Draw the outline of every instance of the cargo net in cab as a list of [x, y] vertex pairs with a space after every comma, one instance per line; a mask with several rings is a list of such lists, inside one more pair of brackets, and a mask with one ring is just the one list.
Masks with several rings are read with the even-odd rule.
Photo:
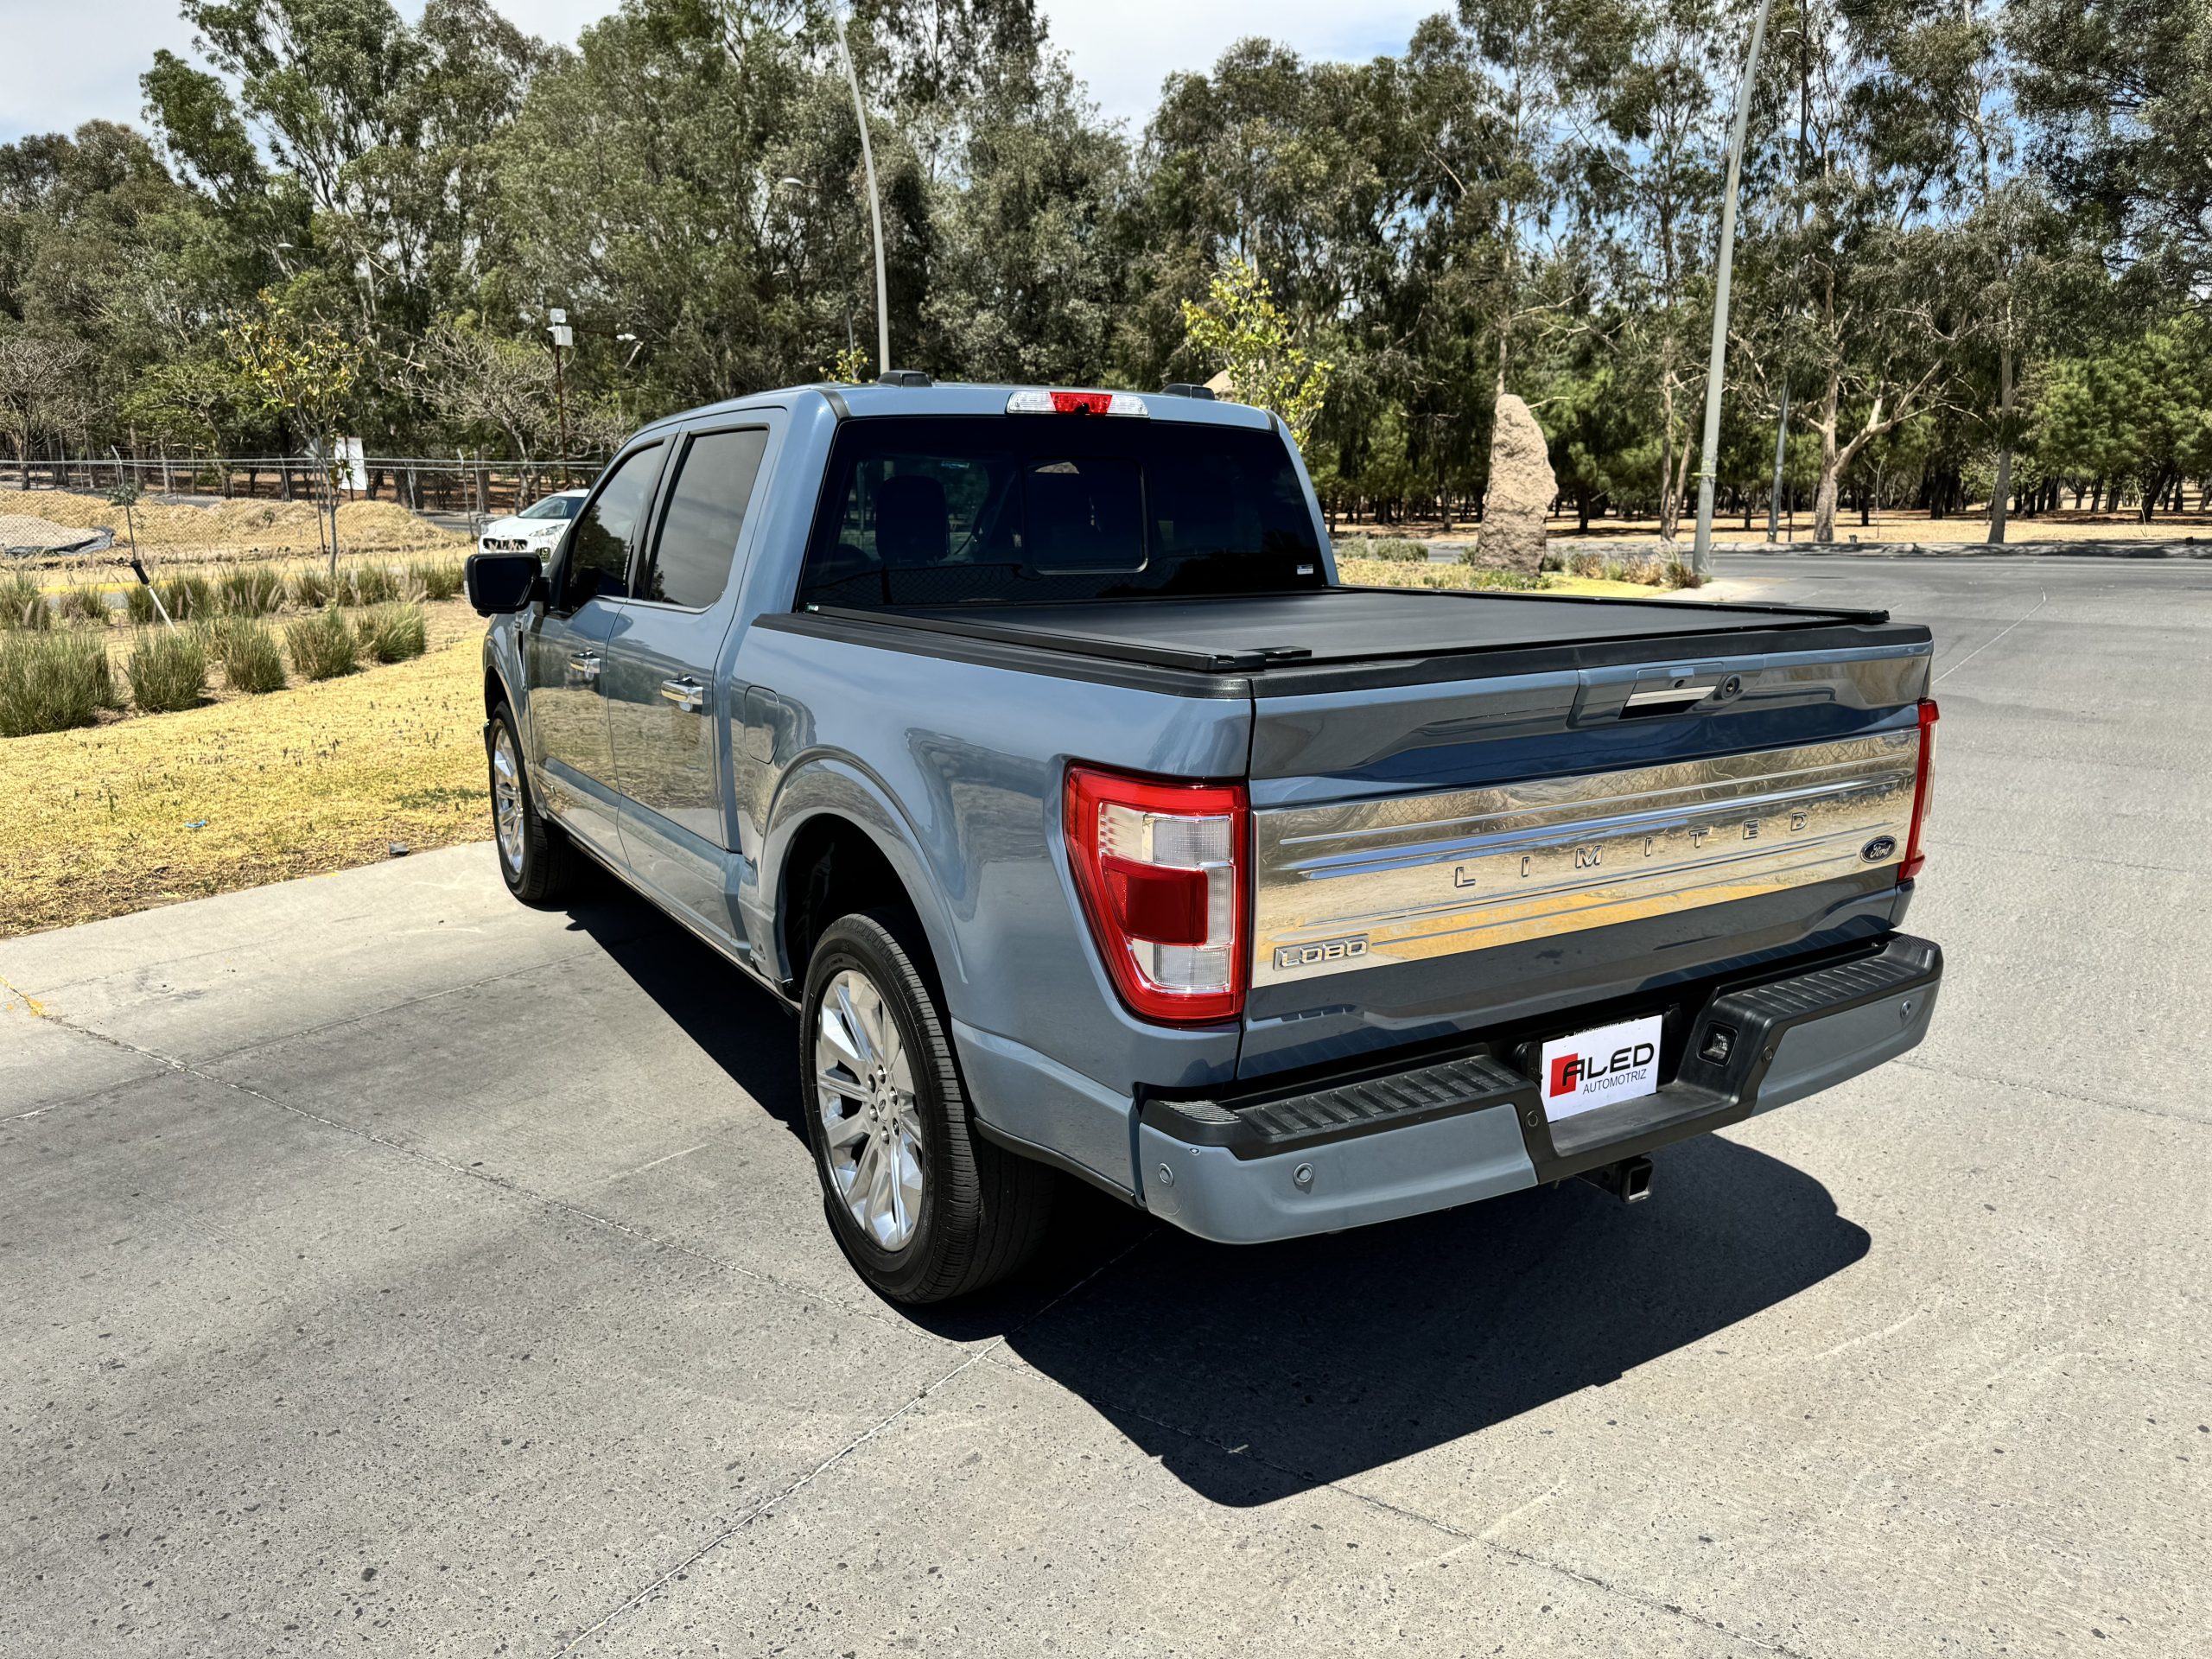
[[1153, 594], [1222, 595], [1321, 588], [1326, 573], [1307, 499], [1285, 442], [1274, 432], [1079, 412], [974, 416], [861, 418], [845, 422], [838, 435], [801, 585], [800, 607], [922, 607], [990, 602], [1113, 599]]

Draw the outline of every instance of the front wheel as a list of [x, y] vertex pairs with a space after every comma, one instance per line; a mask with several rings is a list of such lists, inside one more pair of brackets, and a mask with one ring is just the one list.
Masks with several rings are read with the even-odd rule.
[[493, 825], [501, 874], [512, 893], [524, 903], [540, 907], [557, 906], [574, 887], [575, 856], [562, 830], [539, 816], [530, 786], [516, 722], [509, 708], [503, 702], [493, 710], [488, 753]]
[[881, 1294], [898, 1301], [923, 1304], [967, 1294], [1012, 1274], [1034, 1252], [1048, 1221], [1054, 1177], [1049, 1170], [991, 1145], [976, 1135], [912, 919], [899, 912], [866, 912], [841, 918], [823, 933], [810, 964], [801, 1033], [802, 1082], [808, 1129], [832, 1230], [855, 1268]]

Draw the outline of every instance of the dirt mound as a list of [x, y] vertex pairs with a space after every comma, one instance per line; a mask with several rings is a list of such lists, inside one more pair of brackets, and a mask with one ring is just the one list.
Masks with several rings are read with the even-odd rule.
[[[315, 509], [308, 503], [236, 499], [204, 506], [141, 501], [130, 514], [139, 546], [150, 553], [212, 559], [251, 558], [315, 553], [321, 546]], [[341, 504], [337, 513], [340, 543], [345, 551], [397, 552], [440, 550], [461, 544], [467, 537], [444, 530], [393, 502], [356, 501]], [[125, 512], [99, 498], [69, 492], [0, 490], [0, 516], [20, 514], [74, 528], [112, 530], [118, 543], [127, 540]]]

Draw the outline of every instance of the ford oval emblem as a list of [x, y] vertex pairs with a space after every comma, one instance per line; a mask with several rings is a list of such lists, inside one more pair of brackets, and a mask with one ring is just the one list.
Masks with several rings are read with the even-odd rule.
[[1870, 863], [1878, 863], [1888, 859], [1896, 852], [1897, 843], [1893, 836], [1881, 836], [1869, 841], [1861, 849], [1862, 859]]

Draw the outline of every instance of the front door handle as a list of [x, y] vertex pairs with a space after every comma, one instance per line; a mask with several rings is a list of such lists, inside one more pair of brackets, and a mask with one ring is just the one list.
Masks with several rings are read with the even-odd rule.
[[601, 673], [601, 660], [598, 653], [587, 652], [569, 657], [567, 664], [569, 674], [575, 679], [595, 683]]
[[660, 689], [660, 696], [681, 709], [697, 713], [702, 709], [705, 698], [705, 688], [699, 682], [688, 677], [663, 681]]

